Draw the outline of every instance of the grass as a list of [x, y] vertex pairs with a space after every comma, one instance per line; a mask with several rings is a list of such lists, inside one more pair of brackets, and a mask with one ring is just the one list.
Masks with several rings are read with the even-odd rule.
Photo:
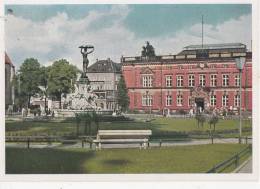
[[[159, 125], [159, 129], [161, 130], [174, 131], [204, 131], [207, 129], [209, 129], [209, 125], [206, 121], [203, 128], [199, 128], [197, 127], [197, 123], [195, 119], [191, 119], [173, 118], [158, 118], [152, 123]], [[216, 126], [216, 130], [219, 131], [236, 129], [238, 128], [238, 124], [239, 124], [238, 120], [225, 120], [219, 119], [219, 121]], [[250, 123], [248, 120], [244, 120], [243, 122], [243, 126], [244, 128], [248, 128], [251, 127]]]
[[[153, 133], [153, 138], [166, 138], [179, 137], [184, 138], [189, 136], [187, 135], [206, 137], [208, 137], [209, 131], [209, 125], [206, 121], [203, 128], [198, 128], [197, 123], [195, 119], [171, 118], [157, 118], [150, 122], [135, 121], [131, 122], [100, 122], [100, 129], [152, 129]], [[76, 126], [75, 122], [67, 121], [6, 121], [6, 134], [9, 135], [37, 135], [41, 134], [50, 135], [66, 135], [75, 134]], [[216, 134], [225, 137], [236, 137], [238, 130], [238, 120], [219, 120], [219, 122], [216, 126]], [[250, 136], [252, 132], [252, 126], [250, 120], [243, 120], [243, 130], [244, 136]], [[96, 128], [94, 124], [92, 124], [92, 133], [96, 135]], [[83, 127], [85, 126], [81, 125], [81, 133], [83, 133]]]
[[182, 146], [162, 148], [154, 148], [146, 150], [132, 149], [104, 149], [100, 151], [93, 151], [86, 149], [64, 149], [60, 148], [54, 149], [34, 149], [12, 148], [6, 148], [6, 174], [17, 174], [21, 173], [26, 174], [42, 174], [83, 173], [203, 173], [210, 169], [214, 165], [227, 159], [245, 147], [247, 145], [237, 144], [212, 144], [214, 145]]

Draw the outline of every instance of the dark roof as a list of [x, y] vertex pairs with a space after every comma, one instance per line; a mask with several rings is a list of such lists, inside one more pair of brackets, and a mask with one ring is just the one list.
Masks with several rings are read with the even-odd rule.
[[12, 66], [13, 68], [14, 66], [9, 57], [6, 52], [5, 54], [5, 64], [8, 64]]
[[97, 60], [95, 63], [88, 67], [87, 72], [92, 73], [120, 73], [121, 71], [121, 64], [113, 62], [112, 60], [108, 59], [106, 60]]

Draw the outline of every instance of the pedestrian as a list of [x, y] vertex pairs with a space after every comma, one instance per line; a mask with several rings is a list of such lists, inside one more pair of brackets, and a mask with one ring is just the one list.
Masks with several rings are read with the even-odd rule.
[[21, 113], [22, 113], [22, 117], [25, 117], [26, 115], [26, 111], [24, 107], [23, 106]]

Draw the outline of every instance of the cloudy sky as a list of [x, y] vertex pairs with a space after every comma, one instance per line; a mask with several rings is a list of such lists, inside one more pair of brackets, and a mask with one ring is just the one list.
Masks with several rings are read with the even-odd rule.
[[[155, 47], [156, 54], [176, 54], [185, 46], [193, 44], [201, 44], [201, 15], [204, 15], [204, 43], [225, 43], [240, 42], [246, 44], [249, 49], [251, 48], [252, 30], [251, 6], [245, 4], [235, 5], [222, 4], [200, 5], [173, 5], [102, 5], [6, 5], [5, 39], [6, 50], [14, 64], [18, 67], [26, 58], [33, 57], [38, 59], [41, 64], [46, 65], [50, 65], [53, 61], [64, 58], [81, 68], [82, 58], [78, 46], [86, 44], [90, 44], [95, 46], [95, 52], [89, 56], [91, 64], [97, 59], [105, 59], [110, 58], [116, 62], [119, 62], [121, 56], [139, 56], [143, 45], [148, 41]], [[7, 9], [12, 9], [13, 13], [9, 15]]]

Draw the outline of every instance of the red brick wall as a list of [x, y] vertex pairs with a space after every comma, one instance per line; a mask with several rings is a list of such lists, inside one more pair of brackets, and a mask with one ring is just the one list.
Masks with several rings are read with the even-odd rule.
[[[172, 110], [184, 109], [187, 110], [191, 108], [188, 105], [188, 98], [190, 95], [190, 89], [188, 86], [188, 74], [195, 74], [195, 86], [199, 86], [199, 74], [205, 74], [206, 78], [206, 87], [210, 87], [210, 74], [217, 74], [217, 87], [212, 87], [211, 90], [214, 90], [217, 98], [217, 103], [216, 107], [221, 109], [222, 105], [222, 97], [224, 90], [228, 93], [229, 97], [229, 106], [234, 106], [234, 96], [239, 89], [240, 88], [235, 86], [235, 75], [239, 73], [236, 67], [235, 62], [223, 62], [220, 60], [219, 62], [209, 63], [205, 62], [209, 67], [201, 69], [196, 61], [192, 62], [188, 64], [184, 62], [181, 64], [174, 64], [170, 63], [156, 64], [138, 63], [130, 65], [124, 64], [122, 68], [123, 75], [125, 79], [127, 87], [129, 90], [128, 94], [130, 98], [130, 109], [146, 110], [151, 108], [154, 110], [159, 110], [164, 108], [168, 108]], [[244, 91], [246, 83], [246, 74], [247, 76], [247, 109], [252, 111], [252, 66], [251, 62], [247, 62], [245, 67], [242, 73], [242, 87]], [[153, 86], [149, 88], [144, 88], [142, 84], [142, 78], [144, 69], [151, 69], [151, 74], [153, 78]], [[150, 107], [146, 107], [142, 106], [142, 95], [147, 91], [153, 95], [153, 105]], [[183, 90], [183, 106], [181, 107], [177, 106], [176, 103], [177, 91]], [[184, 87], [178, 88], [176, 82], [176, 75], [183, 75], [184, 83]], [[229, 74], [229, 87], [223, 87], [222, 85], [222, 74]], [[171, 106], [166, 106], [166, 99], [167, 91], [171, 92], [173, 98], [173, 102]], [[172, 75], [172, 87], [166, 87], [166, 82], [165, 75]], [[245, 109], [245, 93], [243, 90], [242, 95], [242, 108]], [[214, 68], [211, 68], [211, 64], [215, 66]], [[229, 67], [224, 67], [225, 64]], [[179, 69], [180, 65], [183, 68]], [[162, 95], [162, 101], [161, 98], [161, 93]]]

